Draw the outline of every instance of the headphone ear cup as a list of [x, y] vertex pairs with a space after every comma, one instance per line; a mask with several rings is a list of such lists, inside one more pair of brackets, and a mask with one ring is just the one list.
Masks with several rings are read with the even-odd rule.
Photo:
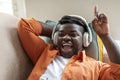
[[88, 37], [89, 39], [89, 35], [86, 31], [83, 36], [83, 45], [84, 47], [88, 47], [90, 43]]
[[52, 41], [54, 45], [57, 45], [57, 35], [56, 37], [57, 33], [54, 33], [52, 36]]

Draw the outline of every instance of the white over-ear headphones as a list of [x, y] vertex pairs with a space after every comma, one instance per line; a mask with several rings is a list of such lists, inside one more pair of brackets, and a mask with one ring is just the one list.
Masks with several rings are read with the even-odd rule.
[[51, 39], [55, 47], [57, 44], [57, 36], [54, 36], [59, 34], [55, 33], [56, 32], [58, 27], [60, 26], [58, 22], [54, 27], [52, 32]]
[[[67, 15], [70, 17], [79, 19], [81, 22], [82, 23], [86, 26], [87, 31], [85, 33], [84, 31], [83, 38], [83, 45], [84, 47], [88, 47], [92, 41], [92, 33], [90, 27], [88, 25], [87, 20], [86, 22], [85, 18], [82, 17], [77, 15]], [[56, 32], [56, 28], [60, 27], [59, 26], [59, 22], [58, 25], [57, 23], [53, 30], [52, 35], [52, 40], [55, 45], [57, 44], [56, 40], [53, 39], [55, 39], [54, 35], [56, 35], [55, 32]]]

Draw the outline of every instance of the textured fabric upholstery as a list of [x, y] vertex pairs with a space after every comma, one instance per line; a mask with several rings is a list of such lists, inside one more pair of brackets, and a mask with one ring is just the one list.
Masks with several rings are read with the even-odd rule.
[[0, 80], [26, 80], [26, 79], [31, 71], [33, 67], [33, 65], [29, 58], [28, 57], [25, 53], [20, 43], [17, 33], [17, 23], [19, 19], [13, 16], [7, 14], [1, 13], [0, 14]]

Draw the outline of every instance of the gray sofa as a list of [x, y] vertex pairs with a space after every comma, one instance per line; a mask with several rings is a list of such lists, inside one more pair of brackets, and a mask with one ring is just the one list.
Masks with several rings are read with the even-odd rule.
[[14, 16], [9, 15], [4, 13], [0, 13], [0, 80], [26, 80], [31, 71], [33, 67], [33, 65], [31, 61], [25, 53], [25, 52], [20, 43], [17, 33], [17, 23], [19, 19]]

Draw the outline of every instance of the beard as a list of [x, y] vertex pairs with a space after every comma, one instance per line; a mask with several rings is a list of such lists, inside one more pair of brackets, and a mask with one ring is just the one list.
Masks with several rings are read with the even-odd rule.
[[74, 55], [77, 55], [79, 50], [77, 49], [64, 50], [60, 48], [58, 48], [60, 55], [66, 58], [70, 58]]

